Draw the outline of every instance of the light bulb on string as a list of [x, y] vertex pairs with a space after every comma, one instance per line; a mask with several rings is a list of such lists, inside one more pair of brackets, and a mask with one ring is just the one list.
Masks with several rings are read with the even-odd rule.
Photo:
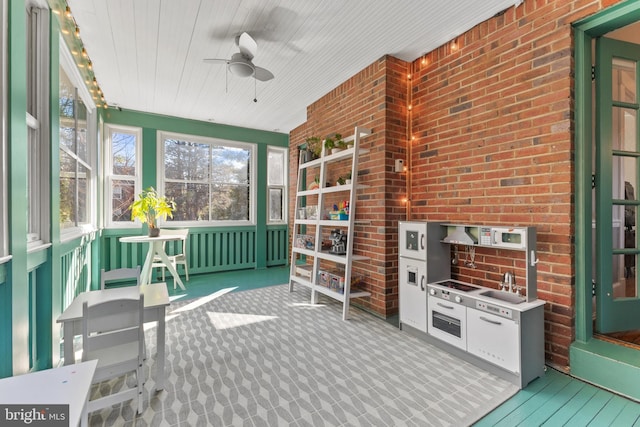
[[67, 18], [71, 18], [72, 16], [71, 10], [69, 6], [66, 6], [65, 11], [65, 15]]

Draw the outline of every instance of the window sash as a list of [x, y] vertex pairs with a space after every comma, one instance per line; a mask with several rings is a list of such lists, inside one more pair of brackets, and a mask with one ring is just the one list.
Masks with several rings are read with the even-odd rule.
[[[59, 112], [60, 130], [59, 152], [60, 160], [60, 217], [61, 239], [65, 241], [95, 228], [96, 184], [96, 178], [93, 166], [93, 155], [96, 144], [97, 125], [94, 120], [96, 108], [69, 51], [60, 36], [60, 99], [68, 99], [68, 103], [61, 107]], [[65, 91], [62, 87], [63, 83], [68, 84]]]
[[[287, 216], [288, 202], [286, 192], [288, 177], [288, 150], [285, 148], [269, 146], [267, 152], [267, 224], [284, 224], [288, 223], [288, 214]], [[280, 199], [279, 206], [276, 206], [277, 203], [275, 199], [276, 194], [280, 194]]]
[[[106, 124], [104, 130], [105, 139], [104, 150], [104, 168], [105, 172], [104, 191], [104, 203], [105, 227], [110, 228], [141, 228], [139, 221], [132, 221], [130, 211], [131, 204], [137, 195], [142, 191], [141, 176], [142, 128]], [[127, 150], [127, 154], [132, 154], [133, 158], [131, 173], [127, 174], [114, 173], [115, 163], [114, 156], [120, 152], [114, 154], [114, 135], [127, 135], [134, 139], [133, 154]], [[126, 189], [123, 196], [121, 189], [129, 186], [129, 195]], [[129, 165], [130, 161], [125, 163]]]
[[[158, 132], [158, 191], [170, 197], [172, 193], [181, 195], [177, 199], [178, 205], [173, 219], [168, 219], [164, 224], [197, 226], [216, 225], [249, 225], [255, 223], [255, 167], [256, 149], [255, 144], [187, 135]], [[172, 142], [187, 143], [184, 153], [176, 152], [171, 160], [183, 160], [185, 164], [190, 164], [187, 157], [195, 151], [202, 156], [206, 153], [206, 161], [194, 170], [183, 172], [173, 165], [167, 166], [167, 144]], [[234, 172], [220, 174], [219, 169], [225, 165]], [[192, 212], [186, 212], [181, 208], [181, 204], [189, 207]], [[221, 157], [215, 155], [221, 152], [230, 155]], [[235, 164], [231, 158], [235, 153], [237, 157]], [[178, 149], [180, 150], [181, 145], [172, 145]], [[187, 176], [177, 180], [178, 175]], [[172, 178], [167, 177], [167, 170]], [[221, 159], [221, 163], [215, 161]]]

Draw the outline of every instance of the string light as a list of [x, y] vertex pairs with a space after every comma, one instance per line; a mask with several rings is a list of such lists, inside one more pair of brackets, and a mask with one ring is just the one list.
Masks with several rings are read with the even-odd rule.
[[92, 62], [90, 59], [87, 64], [87, 68], [90, 70], [94, 69], [92, 67]]
[[80, 30], [78, 26], [76, 24], [75, 31], [75, 37], [79, 39], [80, 37]]
[[69, 6], [66, 6], [65, 11], [65, 15], [67, 18], [71, 18], [72, 16], [71, 10]]
[[454, 51], [458, 50], [458, 38], [455, 38], [451, 43], [451, 50]]

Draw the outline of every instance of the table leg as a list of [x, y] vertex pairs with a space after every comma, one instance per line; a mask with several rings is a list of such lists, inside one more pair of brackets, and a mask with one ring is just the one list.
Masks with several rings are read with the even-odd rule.
[[63, 349], [64, 365], [69, 365], [75, 363], [74, 345], [74, 335], [73, 333], [74, 329], [73, 325], [74, 321], [65, 321], [63, 324], [63, 341], [64, 339]]
[[156, 390], [159, 391], [164, 390], [165, 371], [165, 308], [165, 306], [158, 308], [158, 318], [157, 341], [157, 361], [156, 384]]
[[152, 266], [154, 255], [154, 249], [155, 243], [149, 243], [149, 249], [146, 256], [141, 273], [141, 284], [145, 285], [151, 283]]
[[153, 242], [154, 251], [162, 260], [174, 278], [175, 282], [179, 285], [182, 290], [186, 290], [186, 289], [177, 271], [164, 251], [164, 247], [163, 242]]

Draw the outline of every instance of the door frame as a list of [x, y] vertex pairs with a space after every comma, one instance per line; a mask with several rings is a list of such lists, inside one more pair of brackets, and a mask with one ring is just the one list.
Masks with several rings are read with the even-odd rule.
[[601, 341], [593, 338], [592, 307], [592, 184], [591, 180], [592, 150], [592, 65], [594, 61], [592, 53], [592, 40], [619, 28], [640, 20], [640, 0], [630, 0], [618, 4], [573, 24], [575, 81], [575, 116], [575, 248], [575, 339], [570, 348], [570, 365], [572, 375], [636, 399], [640, 400], [640, 391], [637, 386], [640, 381], [640, 363], [637, 350]]

